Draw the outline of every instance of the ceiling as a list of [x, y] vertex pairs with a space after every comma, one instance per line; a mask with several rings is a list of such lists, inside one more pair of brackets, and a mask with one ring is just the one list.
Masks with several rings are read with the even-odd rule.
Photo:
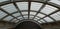
[[60, 21], [60, 1], [58, 0], [0, 0], [0, 20], [5, 21], [17, 23], [21, 21], [19, 20], [29, 19], [37, 21], [40, 23], [46, 23], [53, 22]]

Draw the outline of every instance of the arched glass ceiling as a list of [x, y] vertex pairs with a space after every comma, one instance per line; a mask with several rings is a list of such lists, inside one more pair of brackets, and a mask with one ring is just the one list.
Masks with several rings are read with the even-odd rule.
[[60, 21], [60, 9], [59, 11], [60, 7], [59, 8], [60, 5], [60, 1], [58, 0], [48, 0], [50, 1], [46, 0], [45, 1], [39, 0], [32, 0], [28, 2], [29, 1], [25, 0], [23, 3], [23, 0], [0, 0], [0, 20], [5, 21], [7, 21], [17, 23], [21, 21], [19, 20], [30, 19], [35, 20], [39, 22], [40, 23], [44, 23], [53, 22]]

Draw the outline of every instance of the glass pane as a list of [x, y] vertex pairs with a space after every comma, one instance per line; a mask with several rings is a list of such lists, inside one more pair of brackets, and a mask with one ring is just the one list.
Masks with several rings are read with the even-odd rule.
[[30, 12], [30, 14], [35, 15], [36, 15], [36, 12]]
[[23, 18], [21, 17], [23, 16], [19, 17], [17, 18], [19, 19]]
[[19, 14], [21, 13], [16, 13], [12, 15], [16, 17], [21, 15]]
[[42, 3], [32, 2], [31, 3], [31, 10], [38, 11], [42, 5]]
[[0, 2], [9, 1], [7, 0], [0, 0]]
[[36, 15], [42, 18], [46, 15], [44, 15], [39, 13], [40, 14]]
[[18, 19], [14, 19], [10, 22], [13, 22], [17, 20]]
[[12, 4], [8, 4], [1, 7], [2, 8], [6, 11], [10, 13], [16, 12], [17, 11], [14, 5], [11, 3]]
[[58, 10], [58, 9], [52, 6], [48, 5], [46, 5], [45, 8], [44, 8], [40, 11], [48, 15], [49, 14], [57, 10]]
[[51, 18], [47, 17], [43, 19], [48, 22], [53, 22], [53, 20]]
[[17, 4], [20, 10], [28, 10], [28, 2], [18, 2], [15, 4]]
[[2, 20], [9, 21], [14, 18], [11, 16], [9, 16], [4, 19]]
[[34, 16], [30, 16], [30, 19], [33, 19]]
[[41, 18], [36, 17], [35, 18], [39, 19]]
[[37, 22], [41, 23], [43, 22], [39, 21]]
[[29, 13], [27, 12], [22, 12], [21, 11], [22, 15], [27, 14]]
[[19, 22], [19, 20], [16, 20], [15, 23]]
[[23, 17], [27, 17], [29, 16], [25, 16]]
[[24, 16], [25, 19], [28, 19], [28, 16]]
[[48, 1], [59, 5], [60, 5], [60, 0], [52, 0]]
[[43, 19], [39, 20], [44, 23], [46, 23]]
[[51, 17], [58, 21], [60, 20], [60, 11], [56, 13], [52, 15], [51, 16]]
[[7, 14], [3, 12], [0, 10], [0, 19], [7, 15]]
[[37, 20], [39, 19], [34, 18], [34, 20], [38, 21]]

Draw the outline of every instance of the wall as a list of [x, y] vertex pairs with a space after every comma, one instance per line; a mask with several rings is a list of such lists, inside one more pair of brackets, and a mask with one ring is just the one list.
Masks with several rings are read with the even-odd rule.
[[0, 22], [0, 29], [7, 29], [14, 28], [14, 25], [11, 23], [4, 22]]

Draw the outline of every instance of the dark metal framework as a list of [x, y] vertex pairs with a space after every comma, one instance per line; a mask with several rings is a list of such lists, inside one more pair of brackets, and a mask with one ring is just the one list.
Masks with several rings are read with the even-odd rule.
[[[39, 19], [40, 18], [40, 19], [37, 20], [40, 21], [42, 19], [46, 22], [48, 22], [43, 19], [48, 16], [53, 20], [56, 22], [56, 20], [49, 15], [51, 15], [59, 11], [60, 11], [60, 10], [55, 11], [48, 15], [44, 14], [45, 13], [40, 12], [45, 6], [46, 5], [50, 5], [59, 9], [60, 9], [59, 5], [53, 4], [55, 3], [47, 2], [50, 0], [43, 1], [45, 0], [41, 1], [43, 0], [8, 0], [10, 1], [1, 2], [0, 4], [0, 10], [6, 13], [7, 14], [9, 15], [7, 15], [0, 20], [2, 20], [8, 16], [10, 16], [14, 17], [13, 19], [9, 20], [11, 21], [15, 18], [18, 20], [19, 20], [18, 24], [20, 21], [21, 20], [16, 18], [20, 17], [21, 16], [23, 17], [22, 18], [26, 19], [22, 16], [26, 16], [28, 16], [28, 20], [30, 17], [31, 16], [33, 16], [34, 16], [32, 20], [37, 16]], [[16, 8], [18, 11], [10, 14], [11, 13], [9, 13], [4, 10], [3, 11], [3, 7], [2, 9], [1, 6], [6, 5], [11, 3], [13, 3]], [[34, 2], [43, 3], [42, 7], [38, 10], [39, 11], [30, 10], [31, 6], [31, 2]], [[16, 3], [17, 2], [28, 2], [28, 10], [22, 10], [22, 11], [19, 9]], [[46, 15], [45, 17], [42, 17], [44, 18], [38, 17], [37, 14], [40, 13]], [[16, 13], [20, 13], [21, 15], [20, 16], [16, 17], [12, 16], [14, 15], [11, 15]], [[31, 14], [31, 15], [30, 14], [30, 12], [37, 12], [36, 15]], [[28, 12], [28, 14], [26, 14], [22, 15], [22, 14], [21, 12]]]

